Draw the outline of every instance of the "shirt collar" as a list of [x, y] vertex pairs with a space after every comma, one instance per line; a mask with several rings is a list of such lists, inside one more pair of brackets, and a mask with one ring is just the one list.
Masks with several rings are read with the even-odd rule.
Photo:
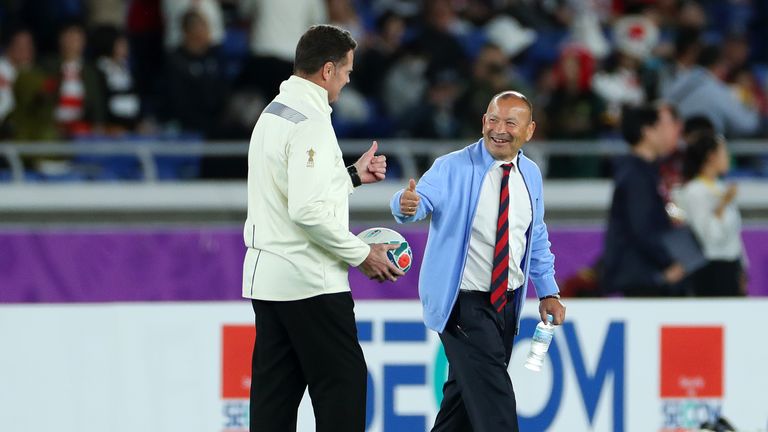
[[[502, 161], [496, 161], [490, 153], [485, 146], [483, 137], [479, 141], [481, 156], [484, 166], [488, 168], [492, 167], [497, 168], [503, 164], [508, 162]], [[523, 149], [521, 148], [515, 156], [511, 162], [514, 164], [515, 169], [517, 169], [517, 165], [519, 158], [519, 156], [523, 154]]]
[[514, 164], [513, 165], [513, 170], [517, 170], [517, 165], [519, 158], [519, 153], [515, 155], [515, 157], [510, 161], [506, 161], [494, 160], [493, 165], [493, 169], [498, 168], [505, 164], [510, 163]]

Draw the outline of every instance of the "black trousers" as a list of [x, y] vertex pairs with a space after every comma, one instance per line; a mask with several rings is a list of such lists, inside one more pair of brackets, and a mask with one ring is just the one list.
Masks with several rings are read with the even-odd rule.
[[740, 289], [740, 280], [742, 272], [741, 262], [738, 260], [733, 261], [713, 260], [693, 274], [692, 279], [693, 292], [695, 296], [708, 297], [737, 296], [742, 295]]
[[250, 432], [296, 432], [298, 407], [307, 386], [311, 397], [317, 432], [364, 432], [365, 426], [367, 370], [362, 350], [358, 341], [351, 293], [346, 292], [318, 296], [296, 301], [252, 301], [256, 327], [256, 341], [253, 354], [250, 399]]
[[517, 321], [516, 311], [522, 289], [507, 294], [509, 301], [501, 313], [496, 312], [490, 301], [490, 293], [461, 291], [445, 330], [440, 335], [449, 364], [448, 378], [443, 387], [443, 398], [432, 432], [519, 432], [514, 390], [507, 369], [511, 355]]

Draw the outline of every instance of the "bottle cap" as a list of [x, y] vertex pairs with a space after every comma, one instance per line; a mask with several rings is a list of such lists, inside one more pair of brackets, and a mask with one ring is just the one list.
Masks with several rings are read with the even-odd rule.
[[548, 324], [553, 325], [554, 325], [553, 323], [554, 319], [552, 315], [551, 314], [547, 314], [547, 316]]

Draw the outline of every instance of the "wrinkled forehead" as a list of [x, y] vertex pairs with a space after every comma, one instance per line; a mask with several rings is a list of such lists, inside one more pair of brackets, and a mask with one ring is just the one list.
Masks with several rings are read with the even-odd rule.
[[496, 98], [492, 99], [488, 106], [486, 114], [493, 117], [505, 119], [526, 120], [532, 119], [532, 114], [529, 105], [522, 99], [514, 97], [508, 97], [506, 98]]

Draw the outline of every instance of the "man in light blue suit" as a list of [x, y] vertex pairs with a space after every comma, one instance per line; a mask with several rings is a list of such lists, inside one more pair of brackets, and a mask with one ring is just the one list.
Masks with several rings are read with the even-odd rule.
[[551, 313], [555, 324], [561, 324], [565, 317], [565, 307], [559, 299], [559, 290], [554, 277], [554, 258], [543, 219], [544, 211], [541, 173], [536, 164], [523, 155], [521, 148], [533, 135], [535, 128], [531, 103], [521, 92], [505, 91], [493, 97], [483, 118], [483, 137], [480, 141], [437, 159], [417, 184], [412, 178], [407, 188], [396, 193], [389, 204], [397, 223], [415, 222], [431, 215], [429, 235], [420, 274], [419, 291], [426, 326], [439, 333], [449, 362], [449, 376], [443, 388], [443, 400], [432, 431], [518, 432], [515, 395], [507, 369], [529, 279], [533, 282], [539, 298], [539, 311], [543, 322]]

